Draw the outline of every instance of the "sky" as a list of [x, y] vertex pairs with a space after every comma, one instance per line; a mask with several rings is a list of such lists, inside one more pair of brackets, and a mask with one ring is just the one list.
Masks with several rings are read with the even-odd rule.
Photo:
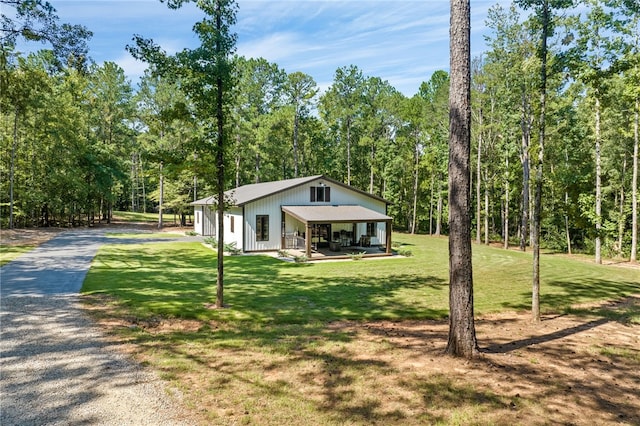
[[[300, 71], [310, 75], [323, 90], [331, 85], [336, 69], [355, 64], [365, 76], [380, 77], [407, 96], [417, 93], [421, 83], [428, 80], [435, 70], [449, 70], [449, 0], [321, 0], [238, 0], [237, 24], [232, 29], [237, 35], [237, 54], [250, 58], [262, 57], [290, 73]], [[202, 12], [190, 3], [177, 10], [172, 10], [157, 0], [49, 0], [56, 10], [61, 22], [84, 25], [93, 32], [89, 55], [98, 65], [110, 60], [121, 66], [132, 83], [136, 84], [146, 67], [146, 63], [135, 60], [125, 49], [135, 34], [152, 39], [169, 53], [198, 46], [198, 40], [192, 30], [193, 24], [202, 17]], [[471, 0], [471, 16], [472, 57], [478, 56], [486, 50], [484, 36], [491, 33], [485, 24], [488, 9], [499, 2], [506, 8], [511, 2], [507, 0]]]

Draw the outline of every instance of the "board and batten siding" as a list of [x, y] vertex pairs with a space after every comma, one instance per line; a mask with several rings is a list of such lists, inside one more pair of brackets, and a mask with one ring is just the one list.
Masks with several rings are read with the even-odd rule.
[[[234, 243], [238, 249], [243, 249], [243, 217], [242, 208], [238, 207], [233, 207], [224, 212], [224, 242], [229, 244]], [[232, 227], [232, 222], [233, 224], [233, 230]]]
[[[386, 215], [386, 206], [385, 202], [370, 197], [366, 195], [321, 179], [303, 185], [248, 203], [244, 207], [244, 251], [264, 251], [281, 249], [282, 235], [282, 206], [325, 205], [358, 205]], [[310, 202], [310, 188], [320, 186], [320, 182], [324, 182], [331, 190], [331, 202]], [[269, 238], [265, 241], [256, 241], [256, 218], [261, 215], [269, 215]], [[378, 238], [383, 242], [386, 237], [385, 223], [379, 223], [377, 227]], [[294, 221], [287, 221], [285, 232], [294, 232], [296, 224]], [[359, 232], [366, 233], [366, 224], [357, 224]], [[300, 235], [305, 229], [299, 229]]]
[[205, 206], [201, 205], [195, 207], [194, 212], [194, 231], [198, 234], [204, 236], [215, 236], [217, 232], [216, 221], [216, 211], [212, 210], [210, 206]]

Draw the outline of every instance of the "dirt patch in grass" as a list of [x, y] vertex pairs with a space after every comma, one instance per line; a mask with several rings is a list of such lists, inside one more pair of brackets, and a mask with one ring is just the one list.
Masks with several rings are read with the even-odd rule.
[[[4, 229], [0, 230], [0, 244], [8, 246], [24, 245], [25, 246], [37, 246], [51, 239], [61, 232], [74, 228], [59, 228], [51, 227], [43, 228], [34, 228]], [[175, 233], [183, 235], [185, 231], [191, 231], [192, 227], [181, 227], [170, 224], [165, 226], [159, 230], [157, 224], [117, 221], [115, 221], [109, 224], [103, 223], [101, 224], [97, 223], [91, 228], [100, 228], [115, 232], [130, 230], [146, 232], [156, 232]]]
[[358, 322], [345, 321], [322, 324], [286, 325], [224, 324], [174, 319], [138, 320], [119, 316], [94, 297], [93, 316], [112, 332], [113, 338], [135, 358], [155, 369], [187, 395], [189, 407], [207, 424], [504, 424], [542, 425], [547, 424], [640, 424], [640, 323], [627, 321], [621, 310], [640, 310], [639, 295], [614, 303], [578, 307], [600, 313], [610, 311], [610, 315], [547, 315], [539, 325], [531, 325], [529, 313], [502, 313], [479, 318], [476, 324], [481, 353], [477, 359], [467, 361], [443, 356], [447, 340], [448, 324], [442, 321]]
[[29, 228], [27, 229], [2, 229], [0, 232], [0, 244], [8, 246], [37, 246], [49, 240], [65, 229], [59, 228]]

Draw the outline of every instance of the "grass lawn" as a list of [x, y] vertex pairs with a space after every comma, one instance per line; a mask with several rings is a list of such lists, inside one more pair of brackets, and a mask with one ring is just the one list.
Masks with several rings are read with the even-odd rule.
[[[413, 257], [340, 262], [288, 263], [265, 256], [230, 256], [225, 258], [225, 310], [206, 309], [215, 298], [215, 253], [197, 243], [168, 242], [159, 244], [107, 245], [100, 250], [82, 288], [88, 305], [99, 319], [110, 322], [117, 337], [129, 343], [134, 356], [153, 367], [184, 392], [187, 404], [209, 424], [494, 424], [523, 423], [521, 415], [553, 422], [554, 418], [541, 415], [550, 403], [549, 392], [542, 398], [485, 384], [480, 376], [474, 383], [468, 364], [441, 356], [446, 340], [446, 318], [448, 310], [448, 248], [446, 239], [398, 234], [393, 237], [413, 252]], [[545, 313], [586, 315], [636, 327], [640, 322], [640, 308], [634, 305], [614, 310], [588, 307], [602, 300], [617, 300], [640, 293], [639, 269], [594, 265], [559, 255], [542, 256], [542, 307]], [[500, 320], [485, 323], [488, 328], [508, 327], [514, 312], [530, 309], [531, 254], [474, 245], [475, 306], [478, 317], [501, 315]], [[640, 370], [639, 353], [632, 348], [589, 348], [589, 355], [616, 356]], [[489, 375], [496, 365], [484, 363], [479, 370], [487, 370], [486, 383], [511, 381]], [[519, 394], [518, 410], [513, 410], [514, 393]], [[530, 364], [540, 364], [540, 354], [530, 358]]]
[[34, 249], [37, 246], [33, 245], [0, 245], [0, 266], [10, 262], [20, 256], [24, 253]]

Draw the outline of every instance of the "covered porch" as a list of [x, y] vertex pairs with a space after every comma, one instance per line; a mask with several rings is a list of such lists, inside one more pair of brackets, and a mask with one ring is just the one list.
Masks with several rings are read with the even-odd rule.
[[392, 218], [386, 215], [358, 205], [349, 205], [325, 206], [282, 206], [282, 237], [281, 248], [286, 249], [301, 250], [307, 258], [330, 256], [334, 258], [341, 255], [348, 257], [348, 254], [358, 250], [365, 251], [370, 255], [391, 255], [391, 242]]

